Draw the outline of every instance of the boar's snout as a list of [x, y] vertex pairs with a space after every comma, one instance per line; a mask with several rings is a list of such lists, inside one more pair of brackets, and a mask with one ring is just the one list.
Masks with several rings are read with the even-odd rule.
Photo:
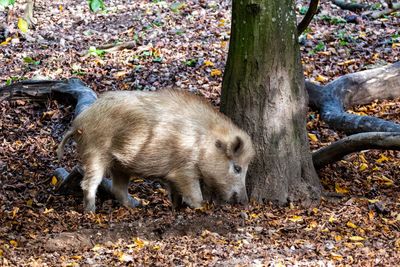
[[247, 206], [248, 204], [248, 198], [246, 190], [244, 190], [240, 192], [234, 192], [232, 196], [231, 201], [232, 203], [239, 204]]

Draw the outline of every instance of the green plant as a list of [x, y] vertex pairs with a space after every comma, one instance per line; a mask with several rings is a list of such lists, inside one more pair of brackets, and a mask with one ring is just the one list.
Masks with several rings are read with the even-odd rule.
[[101, 11], [105, 9], [105, 6], [103, 0], [88, 0], [90, 9], [92, 12], [96, 12]]
[[15, 4], [15, 0], [0, 0], [0, 5], [1, 7], [5, 7], [10, 6]]
[[102, 57], [104, 56], [106, 52], [105, 50], [97, 49], [96, 47], [92, 46], [89, 49], [89, 55]]
[[24, 57], [23, 59], [24, 63], [28, 64], [29, 65], [34, 65], [36, 66], [40, 64], [40, 61], [36, 61], [30, 57]]

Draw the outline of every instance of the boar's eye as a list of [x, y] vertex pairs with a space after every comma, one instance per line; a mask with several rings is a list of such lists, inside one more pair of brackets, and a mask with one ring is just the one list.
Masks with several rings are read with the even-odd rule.
[[242, 168], [239, 166], [235, 164], [234, 167], [234, 169], [235, 173], [239, 174], [241, 172]]

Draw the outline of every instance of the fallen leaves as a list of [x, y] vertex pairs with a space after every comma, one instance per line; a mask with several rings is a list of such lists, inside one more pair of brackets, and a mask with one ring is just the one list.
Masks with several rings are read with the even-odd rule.
[[29, 26], [27, 21], [22, 18], [19, 18], [18, 21], [18, 27], [22, 33], [27, 33], [28, 29]]
[[[52, 169], [58, 165], [53, 152], [72, 117], [73, 110], [49, 100], [45, 106], [38, 106], [24, 100], [17, 100], [14, 107], [1, 102], [2, 119], [0, 124], [5, 133], [0, 148], [2, 177], [0, 191], [0, 257], [6, 257], [21, 265], [26, 264], [32, 256], [44, 265], [130, 265], [147, 266], [157, 263], [170, 266], [196, 264], [203, 265], [271, 265], [272, 260], [276, 266], [301, 265], [308, 266], [317, 260], [323, 264], [364, 265], [393, 265], [400, 250], [398, 202], [399, 153], [392, 151], [366, 151], [348, 156], [343, 160], [326, 167], [319, 174], [327, 191], [343, 194], [343, 198], [334, 203], [324, 200], [316, 207], [308, 210], [292, 204], [288, 207], [253, 204], [245, 211], [232, 207], [206, 207], [200, 211], [188, 210], [171, 212], [167, 192], [160, 186], [136, 177], [129, 191], [147, 205], [139, 209], [126, 209], [111, 201], [98, 201], [98, 215], [92, 217], [81, 214], [81, 198], [52, 195], [52, 188], [59, 182], [52, 177]], [[40, 75], [57, 79], [77, 75], [97, 91], [125, 89], [151, 90], [163, 87], [178, 87], [200, 92], [218, 105], [229, 37], [230, 9], [223, 2], [201, 1], [188, 4], [181, 1], [139, 1], [132, 3], [107, 2], [107, 9], [96, 14], [89, 12], [87, 2], [61, 4], [35, 1], [38, 23], [35, 29], [26, 30], [36, 41], [26, 41], [14, 24], [17, 33], [1, 41], [4, 63], [0, 79], [7, 83]], [[366, 20], [361, 33], [358, 27], [342, 23], [338, 26], [333, 24], [341, 15], [335, 14], [334, 18], [323, 20], [315, 18], [306, 34], [306, 44], [301, 46], [306, 77], [325, 84], [340, 75], [377, 64], [395, 61], [399, 54], [398, 41], [385, 44], [385, 39], [397, 32], [398, 21], [390, 19], [384, 24]], [[48, 236], [64, 232], [81, 233], [89, 230], [90, 247], [77, 252], [67, 251], [45, 252], [35, 245], [46, 243]], [[326, 145], [344, 136], [331, 130], [320, 118], [318, 112], [309, 112], [308, 137], [314, 150]], [[376, 102], [353, 108], [351, 112], [362, 115], [372, 115], [400, 122], [400, 100]], [[117, 44], [131, 41], [132, 47], [105, 53], [104, 44]], [[62, 165], [70, 168], [76, 163], [72, 145]], [[338, 13], [342, 12], [321, 1], [322, 10]], [[82, 57], [79, 51], [84, 51], [89, 57]]]

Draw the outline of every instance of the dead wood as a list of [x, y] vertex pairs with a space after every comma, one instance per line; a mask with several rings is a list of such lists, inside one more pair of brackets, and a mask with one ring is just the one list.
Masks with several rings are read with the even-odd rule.
[[369, 116], [361, 116], [354, 114], [347, 113], [345, 110], [355, 105], [366, 104], [378, 99], [392, 99], [400, 96], [400, 62], [397, 63], [378, 68], [345, 75], [324, 86], [319, 86], [306, 80], [306, 88], [309, 94], [310, 106], [319, 110], [322, 120], [329, 124], [334, 129], [350, 134], [365, 132], [400, 132], [400, 124]]
[[15, 83], [4, 87], [0, 89], [0, 101], [7, 99], [9, 100], [22, 98], [43, 99], [53, 98], [65, 102], [72, 102], [76, 104], [75, 111], [75, 116], [76, 116], [95, 101], [98, 98], [94, 91], [86, 86], [81, 80], [74, 78], [65, 81], [53, 80], [28, 80]]
[[383, 10], [379, 10], [368, 13], [369, 14], [365, 13], [362, 15], [369, 15], [371, 18], [376, 19], [381, 17], [392, 13], [395, 12], [400, 9], [400, 3], [392, 3], [391, 7], [386, 8]]
[[369, 132], [367, 133], [361, 133], [349, 136], [337, 141], [326, 147], [320, 149], [313, 153], [313, 159], [314, 165], [317, 169], [329, 164], [337, 161], [341, 159], [345, 156], [351, 153], [371, 149], [398, 150], [400, 150], [400, 132]]
[[334, 0], [331, 2], [344, 10], [348, 10], [354, 12], [361, 11], [369, 8], [371, 6], [367, 4], [355, 3], [349, 1], [341, 0]]

